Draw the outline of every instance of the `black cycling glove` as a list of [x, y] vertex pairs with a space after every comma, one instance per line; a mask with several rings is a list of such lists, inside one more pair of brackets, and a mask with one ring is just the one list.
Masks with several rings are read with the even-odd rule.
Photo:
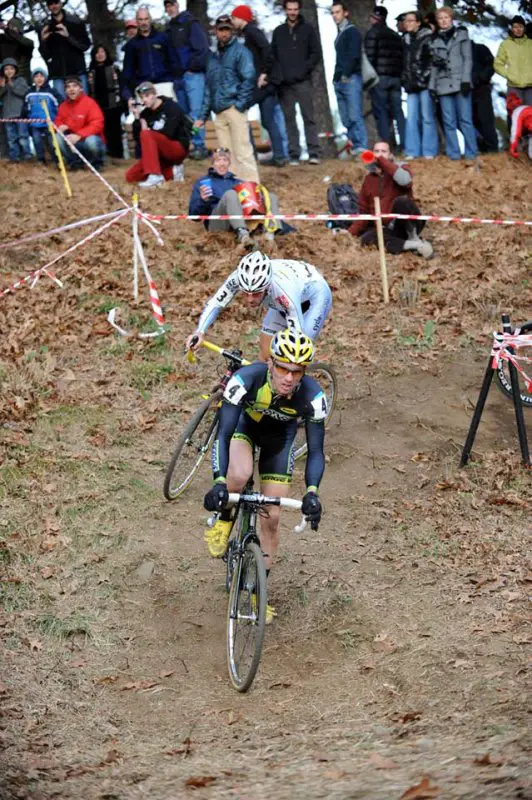
[[204, 508], [208, 511], [219, 511], [223, 509], [228, 501], [229, 495], [226, 483], [219, 482], [214, 485], [206, 494], [204, 498]]
[[304, 495], [302, 502], [302, 513], [311, 523], [311, 530], [317, 530], [321, 519], [322, 507], [319, 499], [316, 493], [311, 490]]

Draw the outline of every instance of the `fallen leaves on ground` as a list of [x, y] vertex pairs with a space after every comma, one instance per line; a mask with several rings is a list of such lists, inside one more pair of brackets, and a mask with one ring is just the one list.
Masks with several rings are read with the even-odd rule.
[[430, 799], [438, 796], [440, 792], [440, 787], [436, 785], [431, 785], [429, 777], [424, 777], [419, 784], [414, 785], [408, 789], [400, 796], [400, 800], [430, 800]]
[[217, 776], [190, 776], [185, 782], [185, 787], [193, 789], [203, 788], [212, 784], [217, 780]]

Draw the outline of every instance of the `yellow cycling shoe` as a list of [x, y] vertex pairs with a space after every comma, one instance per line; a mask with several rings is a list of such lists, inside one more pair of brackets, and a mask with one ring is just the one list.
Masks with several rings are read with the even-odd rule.
[[[272, 624], [273, 621], [277, 614], [274, 607], [268, 604], [267, 603], [266, 610], [266, 615], [265, 624], [268, 625]], [[256, 595], [252, 593], [251, 600], [251, 605], [253, 613], [256, 614], [257, 612]]]
[[233, 524], [231, 520], [225, 521], [218, 519], [214, 526], [204, 531], [204, 540], [207, 542], [210, 555], [215, 558], [221, 558], [225, 553], [227, 548], [227, 544]]

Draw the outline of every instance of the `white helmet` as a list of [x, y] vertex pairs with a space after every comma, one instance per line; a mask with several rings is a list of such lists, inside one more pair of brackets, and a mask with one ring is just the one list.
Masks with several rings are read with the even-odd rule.
[[265, 254], [257, 251], [248, 254], [241, 259], [237, 269], [237, 275], [239, 287], [242, 291], [250, 293], [257, 293], [267, 289], [272, 280], [272, 267], [270, 258]]

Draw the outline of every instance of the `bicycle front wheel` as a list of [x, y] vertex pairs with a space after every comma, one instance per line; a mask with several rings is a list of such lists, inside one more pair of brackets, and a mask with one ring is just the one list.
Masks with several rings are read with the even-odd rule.
[[180, 496], [193, 479], [213, 441], [218, 423], [218, 412], [219, 394], [216, 392], [203, 402], [192, 417], [182, 434], [173, 453], [165, 478], [163, 490], [165, 498], [170, 501]]
[[[501, 359], [495, 373], [495, 380], [498, 387], [510, 400], [513, 400], [513, 396], [508, 362]], [[532, 408], [532, 391], [528, 390], [523, 379], [523, 376], [518, 373], [518, 377], [521, 399], [523, 406]], [[532, 359], [532, 347], [528, 345], [515, 348], [515, 353], [517, 357]], [[520, 334], [532, 334], [532, 321], [521, 326]], [[524, 371], [530, 375], [530, 364], [524, 363]]]
[[227, 629], [227, 653], [229, 673], [232, 684], [240, 692], [246, 692], [253, 682], [260, 660], [265, 630], [267, 598], [267, 582], [265, 565], [260, 547], [256, 542], [250, 541], [245, 544], [244, 552], [233, 570], [228, 606]]
[[[319, 362], [310, 366], [307, 371], [321, 386], [326, 396], [328, 412], [325, 421], [325, 425], [328, 425], [334, 412], [337, 398], [337, 381], [336, 374], [333, 368], [326, 364]], [[297, 461], [307, 454], [306, 436], [304, 423], [300, 422], [298, 426], [298, 430], [295, 441], [295, 448], [294, 457]]]

